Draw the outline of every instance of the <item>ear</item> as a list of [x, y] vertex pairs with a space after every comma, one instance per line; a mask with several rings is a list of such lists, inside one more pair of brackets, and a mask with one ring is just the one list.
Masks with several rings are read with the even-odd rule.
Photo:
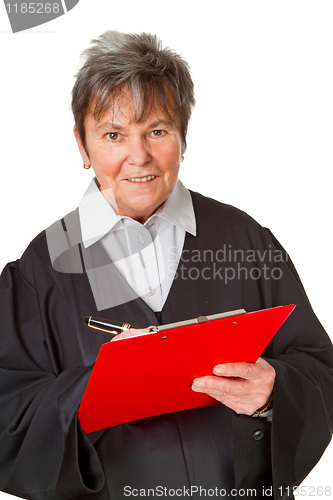
[[78, 132], [78, 131], [75, 124], [73, 130], [73, 131], [82, 159], [86, 166], [91, 166], [90, 160], [88, 155], [84, 147]]

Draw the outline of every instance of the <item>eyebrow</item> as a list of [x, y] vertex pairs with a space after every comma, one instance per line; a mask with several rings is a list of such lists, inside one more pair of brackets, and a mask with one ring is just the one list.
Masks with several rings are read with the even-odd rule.
[[[127, 128], [119, 124], [110, 122], [104, 122], [106, 123], [98, 124], [96, 125], [95, 129], [99, 131], [110, 130], [118, 131], [122, 131]], [[165, 120], [161, 119], [163, 120], [157, 120], [148, 124], [147, 128], [154, 128], [152, 129], [162, 126], [170, 126], [175, 129], [175, 124], [169, 120]]]
[[109, 122], [104, 122], [106, 123], [98, 124], [97, 124], [95, 128], [98, 130], [111, 130], [109, 129], [116, 130], [122, 130], [125, 128], [120, 125], [115, 123]]
[[157, 120], [148, 124], [148, 128], [156, 128], [160, 126], [171, 126], [173, 129], [175, 126], [175, 125], [172, 121], [168, 120]]

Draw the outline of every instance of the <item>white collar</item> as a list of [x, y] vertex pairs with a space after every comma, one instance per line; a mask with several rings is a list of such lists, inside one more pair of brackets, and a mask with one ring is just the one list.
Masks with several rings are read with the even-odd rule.
[[[128, 219], [133, 220], [128, 217], [117, 214], [101, 193], [94, 178], [89, 185], [79, 205], [79, 215], [83, 242], [85, 249], [98, 241], [109, 232], [121, 224], [123, 219]], [[178, 178], [175, 188], [163, 205], [146, 221], [146, 224], [155, 217], [159, 217], [178, 227], [179, 227], [195, 236], [196, 234], [196, 223], [192, 199], [190, 194]]]

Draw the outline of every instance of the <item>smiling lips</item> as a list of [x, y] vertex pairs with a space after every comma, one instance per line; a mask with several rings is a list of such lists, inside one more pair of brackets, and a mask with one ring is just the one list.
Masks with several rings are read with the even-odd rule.
[[139, 182], [137, 183], [147, 182], [155, 178], [157, 176], [153, 175], [150, 175], [145, 177], [139, 178], [129, 178], [126, 180], [133, 182]]

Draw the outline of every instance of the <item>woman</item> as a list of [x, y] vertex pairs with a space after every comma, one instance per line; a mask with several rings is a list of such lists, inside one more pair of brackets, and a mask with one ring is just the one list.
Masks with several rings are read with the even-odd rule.
[[[106, 32], [87, 50], [73, 90], [74, 133], [86, 168], [94, 168], [95, 176], [79, 207], [36, 237], [20, 260], [5, 267], [1, 280], [2, 333], [1, 338], [1, 448], [0, 485], [3, 490], [24, 498], [52, 500], [76, 498], [117, 499], [133, 496], [189, 497], [238, 495], [273, 496], [277, 498], [292, 498], [292, 488], [301, 482], [321, 456], [331, 437], [333, 368], [332, 344], [314, 315], [292, 263], [274, 237], [243, 212], [186, 190], [178, 179], [179, 166], [185, 152], [187, 127], [194, 101], [193, 85], [186, 61], [168, 49], [162, 49], [156, 37]], [[124, 320], [141, 328], [236, 309], [251, 311], [291, 303], [298, 306], [256, 363], [218, 364], [213, 375], [193, 381], [193, 390], [205, 392], [219, 401], [220, 405], [157, 416], [87, 434], [81, 428], [76, 413], [101, 345], [110, 340], [108, 332], [91, 331], [82, 319], [88, 315]], [[141, 390], [139, 379], [132, 390]]]

